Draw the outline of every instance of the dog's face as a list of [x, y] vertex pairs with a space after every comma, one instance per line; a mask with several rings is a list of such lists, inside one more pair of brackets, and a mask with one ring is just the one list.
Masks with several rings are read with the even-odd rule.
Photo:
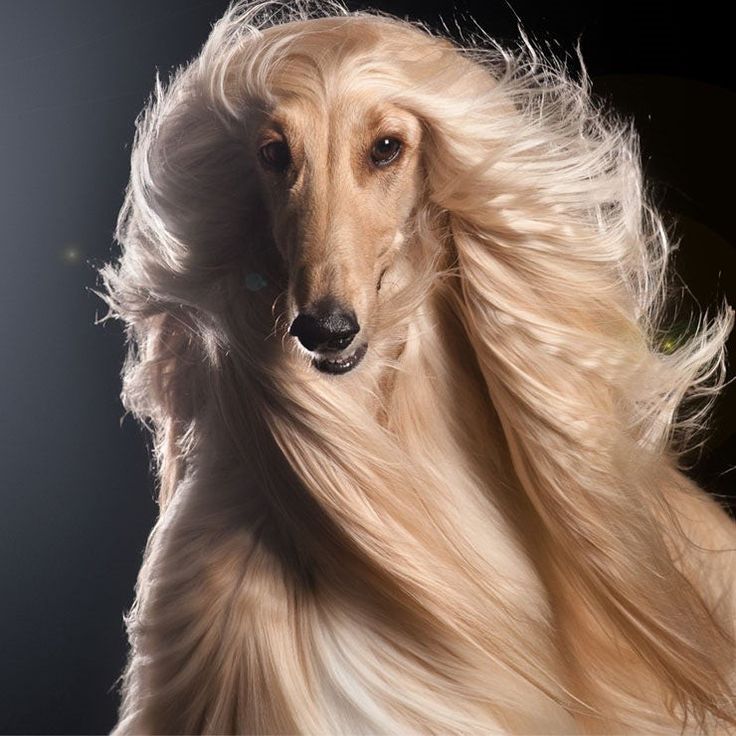
[[298, 73], [293, 68], [276, 83], [278, 103], [258, 123], [253, 148], [274, 242], [288, 269], [290, 336], [311, 355], [315, 369], [337, 375], [352, 371], [363, 358], [371, 338], [371, 327], [380, 304], [382, 282], [404, 244], [406, 227], [421, 188], [420, 157], [422, 126], [414, 115], [372, 94], [337, 85], [337, 78], [318, 78], [308, 70]]

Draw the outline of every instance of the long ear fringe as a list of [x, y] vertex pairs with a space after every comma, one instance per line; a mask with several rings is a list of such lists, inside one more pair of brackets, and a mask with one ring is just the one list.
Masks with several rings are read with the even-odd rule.
[[[434, 200], [452, 213], [452, 244], [457, 252], [462, 290], [456, 301], [504, 428], [519, 479], [543, 520], [562, 575], [574, 580], [580, 602], [596, 616], [613, 620], [632, 646], [674, 693], [673, 707], [693, 716], [704, 729], [712, 714], [736, 724], [735, 694], [725, 678], [732, 673], [733, 639], [671, 562], [655, 513], [667, 507], [665, 485], [675, 486], [665, 456], [674, 455], [673, 436], [686, 441], [703, 425], [707, 411], [723, 384], [724, 343], [733, 323], [733, 310], [725, 310], [669, 355], [660, 350], [657, 338], [665, 303], [669, 242], [658, 218], [645, 199], [634, 134], [593, 106], [586, 77], [578, 84], [561, 68], [528, 47], [518, 54], [490, 55], [496, 79], [434, 114], [425, 99], [422, 110], [434, 128]], [[684, 401], [700, 400], [696, 411], [677, 414]], [[446, 109], [461, 111], [456, 120]]]

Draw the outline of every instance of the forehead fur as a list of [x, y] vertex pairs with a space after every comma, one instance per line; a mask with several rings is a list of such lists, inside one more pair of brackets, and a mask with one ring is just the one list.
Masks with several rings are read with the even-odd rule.
[[248, 96], [274, 104], [277, 98], [283, 101], [291, 98], [310, 99], [316, 104], [323, 104], [327, 99], [371, 90], [374, 94], [388, 96], [393, 91], [405, 91], [407, 82], [419, 83], [432, 79], [439, 70], [457, 63], [458, 55], [452, 44], [411, 26], [380, 17], [347, 17], [343, 18], [317, 18], [269, 27], [251, 38], [234, 61], [232, 73], [235, 86]]

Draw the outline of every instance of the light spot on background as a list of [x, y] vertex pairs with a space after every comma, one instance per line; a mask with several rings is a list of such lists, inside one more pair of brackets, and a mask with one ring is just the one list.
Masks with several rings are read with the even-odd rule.
[[69, 244], [62, 249], [61, 256], [63, 262], [69, 265], [78, 264], [81, 260], [83, 255], [81, 250], [77, 245]]

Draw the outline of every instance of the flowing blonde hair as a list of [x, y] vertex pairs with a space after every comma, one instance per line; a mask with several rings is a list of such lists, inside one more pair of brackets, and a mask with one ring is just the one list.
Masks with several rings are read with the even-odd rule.
[[[544, 57], [526, 38], [512, 50], [479, 33], [462, 47], [416, 24], [328, 3], [237, 2], [217, 22], [199, 55], [157, 88], [137, 122], [130, 179], [116, 232], [122, 256], [101, 270], [103, 299], [127, 327], [129, 351], [123, 372], [123, 402], [154, 434], [162, 512], [149, 540], [128, 624], [131, 647], [117, 732], [647, 732], [706, 731], [735, 724], [731, 581], [690, 562], [692, 548], [672, 507], [675, 493], [707, 503], [677, 468], [679, 454], [691, 447], [724, 380], [724, 344], [734, 316], [726, 307], [672, 350], [662, 350], [671, 242], [643, 187], [636, 133], [593, 100], [585, 69], [575, 80], [560, 61]], [[383, 360], [366, 367], [359, 383], [325, 380], [285, 341], [284, 268], [271, 246], [243, 133], [253, 109], [269, 106], [269, 75], [295, 55], [316, 53], [354, 86], [399, 105], [422, 121], [425, 182], [403, 258], [407, 279], [382, 305], [376, 333], [384, 336]], [[342, 39], [337, 46], [301, 43], [328, 30]]]

